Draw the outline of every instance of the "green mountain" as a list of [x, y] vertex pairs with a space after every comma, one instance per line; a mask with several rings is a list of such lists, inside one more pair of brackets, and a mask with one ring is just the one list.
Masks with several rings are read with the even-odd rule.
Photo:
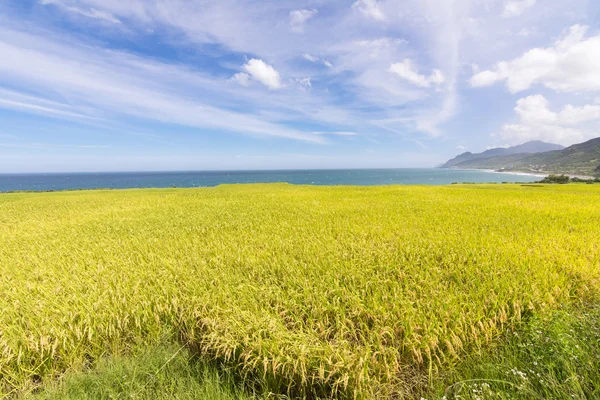
[[[548, 151], [534, 154], [526, 153], [495, 155], [486, 157], [466, 158], [459, 159], [462, 155], [446, 163], [443, 167], [449, 164], [452, 168], [469, 169], [490, 169], [508, 171], [532, 172], [579, 175], [600, 176], [600, 137], [583, 143], [577, 144], [561, 150]], [[458, 163], [453, 161], [458, 159]]]
[[487, 150], [481, 153], [476, 153], [466, 152], [445, 163], [439, 168], [448, 168], [455, 167], [462, 163], [467, 162], [501, 156], [506, 156], [515, 154], [534, 153], [538, 153], [564, 149], [564, 147], [560, 145], [548, 143], [540, 141], [531, 141], [520, 145], [507, 148], [495, 148]]

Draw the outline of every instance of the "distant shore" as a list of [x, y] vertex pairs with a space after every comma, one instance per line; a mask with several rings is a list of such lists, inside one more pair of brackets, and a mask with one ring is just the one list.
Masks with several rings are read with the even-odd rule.
[[469, 171], [479, 171], [492, 173], [507, 174], [525, 176], [533, 176], [543, 178], [553, 174], [558, 175], [565, 175], [571, 178], [588, 179], [595, 179], [595, 177], [593, 176], [579, 175], [567, 173], [543, 172], [536, 172], [514, 171], [509, 171], [489, 169], [468, 168], [444, 168], [447, 169]]
[[549, 175], [549, 174], [518, 171], [503, 171], [491, 169], [468, 168], [441, 168], [449, 170], [468, 171], [485, 172], [489, 173], [504, 174], [524, 176], [532, 176], [539, 177], [543, 178]]

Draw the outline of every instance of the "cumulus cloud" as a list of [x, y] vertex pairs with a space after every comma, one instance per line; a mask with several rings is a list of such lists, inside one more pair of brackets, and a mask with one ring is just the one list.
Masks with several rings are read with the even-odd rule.
[[560, 125], [576, 125], [585, 122], [596, 120], [600, 120], [600, 105], [585, 105], [581, 107], [576, 107], [570, 104], [566, 105], [563, 110], [557, 113], [550, 110], [549, 103], [545, 97], [541, 95], [534, 95], [518, 100], [515, 110], [523, 122], [530, 123], [554, 123]]
[[[282, 88], [282, 85], [279, 73], [270, 65], [259, 59], [251, 59], [242, 67], [252, 79], [257, 81], [272, 90], [274, 90]], [[241, 78], [244, 80], [245, 78]]]
[[527, 52], [520, 57], [510, 61], [499, 62], [494, 69], [483, 71], [473, 76], [470, 81], [472, 87], [483, 87], [490, 86], [500, 81], [506, 81], [506, 86], [511, 93], [516, 93], [530, 88], [535, 84], [541, 84], [551, 89], [561, 92], [600, 91], [600, 34], [586, 39], [585, 35], [588, 27], [579, 25], [573, 25], [565, 36], [556, 42], [554, 46], [549, 48], [535, 48]]
[[586, 105], [582, 107], [575, 107], [571, 105], [567, 105], [559, 114], [559, 118], [563, 121], [568, 124], [578, 124], [583, 122], [596, 120], [600, 120], [600, 106], [594, 105]]
[[539, 139], [568, 145], [593, 136], [595, 132], [589, 132], [586, 128], [585, 123], [600, 120], [600, 105], [586, 105], [579, 107], [568, 104], [559, 112], [552, 111], [547, 99], [541, 95], [533, 95], [518, 100], [515, 110], [521, 121], [516, 124], [505, 124], [498, 136], [505, 140], [516, 142]]
[[292, 32], [300, 33], [304, 32], [304, 26], [307, 21], [312, 18], [316, 15], [318, 11], [314, 9], [309, 10], [307, 9], [301, 9], [299, 10], [294, 10], [289, 13], [290, 28]]
[[433, 84], [438, 85], [442, 84], [445, 80], [444, 76], [440, 70], [434, 70], [430, 76], [420, 75], [413, 64], [408, 58], [399, 63], [391, 64], [389, 71], [401, 77], [414, 85], [421, 87], [429, 87]]
[[357, 9], [364, 15], [379, 21], [382, 21], [386, 19], [385, 14], [381, 10], [379, 3], [375, 0], [358, 0], [353, 4], [352, 8]]
[[40, 4], [45, 5], [54, 5], [63, 9], [69, 12], [84, 16], [90, 18], [104, 21], [120, 25], [121, 21], [108, 12], [103, 11], [93, 8], [85, 9], [66, 5], [60, 0], [40, 0]]
[[524, 13], [527, 9], [532, 7], [536, 4], [536, 0], [507, 0], [504, 5], [504, 10], [502, 15], [505, 17], [515, 17], [520, 15]]

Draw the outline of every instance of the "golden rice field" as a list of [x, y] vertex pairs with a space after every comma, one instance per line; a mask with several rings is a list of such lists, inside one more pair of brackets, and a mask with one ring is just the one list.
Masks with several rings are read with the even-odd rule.
[[318, 187], [271, 184], [222, 186], [215, 188], [0, 194], [0, 395], [19, 393], [71, 369], [92, 364], [105, 355], [125, 354], [134, 347], [156, 345], [166, 334], [252, 385], [294, 397], [354, 398], [359, 399], [414, 397], [443, 371], [467, 353], [494, 341], [504, 331], [532, 313], [546, 313], [565, 303], [575, 303], [592, 296], [600, 289], [600, 185], [534, 186], [506, 185], [455, 185], [443, 187]]

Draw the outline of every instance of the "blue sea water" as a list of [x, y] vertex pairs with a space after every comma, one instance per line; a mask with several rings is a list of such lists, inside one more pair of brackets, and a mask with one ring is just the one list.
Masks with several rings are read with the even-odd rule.
[[213, 187], [221, 184], [250, 183], [287, 182], [291, 184], [326, 185], [359, 185], [363, 186], [400, 184], [413, 185], [444, 185], [456, 182], [531, 182], [541, 179], [533, 176], [466, 170], [436, 169], [348, 169], [344, 170], [295, 170], [263, 171], [215, 171], [193, 172], [134, 172], [112, 173], [59, 173], [37, 174], [0, 174], [0, 192], [15, 191], [45, 191], [108, 188], [114, 189], [133, 188], [199, 187]]

